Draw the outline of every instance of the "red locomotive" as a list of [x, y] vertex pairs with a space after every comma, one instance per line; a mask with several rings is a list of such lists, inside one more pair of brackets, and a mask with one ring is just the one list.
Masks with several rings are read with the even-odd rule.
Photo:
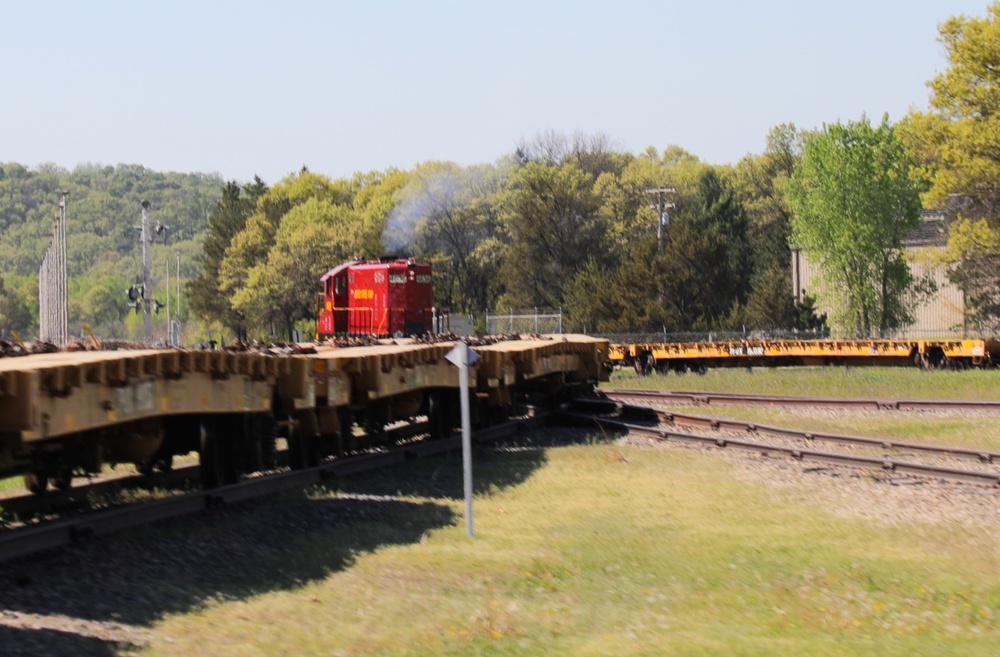
[[428, 333], [432, 326], [432, 269], [430, 264], [420, 264], [411, 259], [384, 258], [380, 260], [360, 260], [344, 263], [332, 269], [321, 277], [322, 290], [316, 331], [320, 338], [341, 335], [391, 336], [422, 335]]

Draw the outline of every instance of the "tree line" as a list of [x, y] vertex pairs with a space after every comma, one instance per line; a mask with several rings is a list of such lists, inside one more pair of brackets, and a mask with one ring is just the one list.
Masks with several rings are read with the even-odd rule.
[[[190, 286], [192, 308], [222, 324], [228, 332], [253, 336], [288, 335], [292, 329], [312, 330], [320, 275], [333, 266], [356, 257], [376, 258], [387, 254], [411, 256], [434, 264], [435, 302], [440, 310], [478, 315], [500, 308], [562, 308], [567, 330], [596, 332], [717, 330], [745, 326], [813, 329], [820, 320], [797, 305], [791, 295], [788, 240], [790, 230], [788, 204], [778, 193], [800, 155], [797, 132], [789, 125], [773, 130], [767, 151], [731, 167], [713, 167], [677, 147], [631, 155], [613, 147], [605, 136], [547, 134], [520, 145], [515, 152], [492, 164], [466, 167], [440, 162], [423, 163], [410, 171], [391, 170], [335, 180], [305, 169], [268, 188], [260, 179], [246, 186], [230, 181], [209, 221], [200, 273]], [[655, 189], [669, 189], [668, 198], [649, 193]], [[658, 240], [658, 224], [670, 216]]]
[[152, 271], [158, 284], [153, 292], [164, 303], [168, 292], [166, 270], [170, 266], [170, 288], [175, 291], [176, 262], [181, 261], [181, 279], [193, 278], [199, 269], [196, 260], [208, 220], [221, 195], [222, 177], [212, 174], [157, 172], [135, 164], [106, 165], [83, 164], [69, 170], [48, 163], [32, 169], [18, 163], [0, 161], [0, 330], [8, 337], [12, 331], [26, 338], [38, 334], [38, 272], [46, 250], [51, 245], [59, 202], [67, 191], [67, 264], [70, 329], [77, 336], [85, 322], [100, 336], [123, 339], [142, 336], [142, 319], [127, 306], [126, 288], [142, 281], [141, 245], [137, 228], [141, 221], [141, 200], [149, 200], [152, 223], [162, 223], [170, 228], [167, 247], [153, 247]]

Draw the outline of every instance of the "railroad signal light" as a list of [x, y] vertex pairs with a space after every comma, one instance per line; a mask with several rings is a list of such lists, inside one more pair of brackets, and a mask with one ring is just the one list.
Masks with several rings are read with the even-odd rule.
[[158, 315], [158, 311], [166, 306], [162, 303], [157, 300], [153, 300], [153, 312]]
[[145, 299], [144, 289], [144, 285], [139, 284], [137, 285], [133, 285], [128, 288], [127, 293], [128, 297], [131, 302], [137, 302], [141, 298]]

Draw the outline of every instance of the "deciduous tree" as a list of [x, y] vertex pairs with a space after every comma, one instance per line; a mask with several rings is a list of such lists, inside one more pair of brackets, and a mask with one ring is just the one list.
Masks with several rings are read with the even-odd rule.
[[863, 335], [884, 334], [909, 322], [909, 314], [903, 298], [914, 282], [901, 250], [902, 240], [920, 221], [919, 186], [910, 175], [911, 161], [886, 117], [878, 126], [872, 126], [866, 116], [856, 122], [829, 125], [806, 140], [803, 160], [789, 183], [789, 198], [792, 211], [792, 240], [820, 265], [825, 296], [842, 295], [845, 311], [832, 319], [841, 329]]
[[948, 63], [947, 68], [930, 81], [930, 107], [928, 111], [911, 113], [900, 126], [900, 136], [920, 164], [919, 175], [930, 181], [930, 187], [923, 198], [925, 206], [947, 212], [952, 222], [948, 252], [949, 275], [965, 294], [969, 318], [978, 322], [996, 322], [1000, 317], [1000, 270], [995, 266], [1000, 260], [1000, 3], [993, 3], [983, 18], [960, 16], [951, 18], [939, 27], [939, 41], [944, 45]]
[[531, 162], [519, 169], [512, 179], [504, 204], [504, 213], [512, 241], [501, 271], [501, 277], [506, 287], [506, 304], [519, 307], [557, 308], [563, 304], [563, 287], [589, 259], [600, 258], [605, 229], [598, 217], [598, 201], [593, 192], [593, 179], [574, 164], [553, 165]]

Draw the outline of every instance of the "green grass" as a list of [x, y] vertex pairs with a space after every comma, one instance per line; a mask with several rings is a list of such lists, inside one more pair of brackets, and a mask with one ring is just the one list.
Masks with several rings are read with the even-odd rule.
[[23, 477], [17, 476], [18, 477], [0, 478], [0, 490], [19, 490], [24, 488], [24, 484]]
[[712, 368], [703, 377], [695, 374], [639, 376], [630, 370], [619, 370], [614, 373], [610, 382], [602, 385], [612, 387], [786, 395], [800, 395], [902, 399], [907, 398], [941, 399], [1000, 399], [1000, 369], [956, 371], [923, 371], [916, 368], [888, 367], [782, 367], [778, 368], [755, 368], [751, 371], [734, 368]]
[[698, 451], [605, 445], [595, 439], [589, 444], [477, 456], [476, 539], [468, 540], [462, 520], [458, 458], [428, 460], [350, 480], [338, 491], [316, 490], [310, 497], [317, 503], [334, 503], [344, 494], [397, 494], [414, 509], [447, 506], [457, 515], [444, 526], [415, 514], [374, 513], [368, 521], [346, 528], [317, 526], [280, 554], [240, 552], [230, 566], [247, 577], [300, 570], [316, 574], [288, 585], [234, 597], [218, 597], [195, 611], [171, 614], [153, 627], [156, 639], [146, 655], [892, 655], [994, 655], [1000, 642], [1000, 552], [994, 527], [919, 525], [882, 528], [828, 514], [807, 496], [724, 477], [725, 463]]

